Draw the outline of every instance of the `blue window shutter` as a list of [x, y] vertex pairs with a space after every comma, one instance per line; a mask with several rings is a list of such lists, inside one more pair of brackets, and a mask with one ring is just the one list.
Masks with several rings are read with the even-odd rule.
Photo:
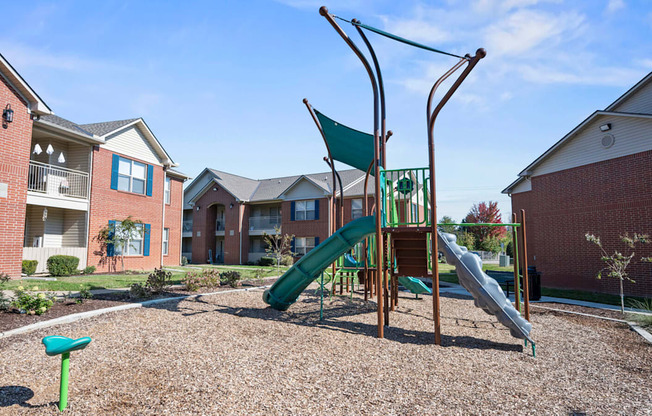
[[118, 183], [119, 161], [119, 156], [113, 153], [112, 160], [111, 182], [111, 189], [117, 190], [118, 188]]
[[144, 224], [144, 230], [143, 251], [143, 255], [145, 256], [149, 256], [150, 254], [150, 243], [151, 225], [149, 224]]
[[[116, 221], [114, 220], [110, 220], [109, 223], [109, 230], [110, 228], [109, 235], [108, 234], [109, 239], [112, 239], [115, 233], [115, 227]], [[107, 244], [107, 257], [112, 257], [115, 255], [115, 251], [114, 246], [113, 244]]]
[[319, 199], [318, 199], [316, 200], [315, 201], [315, 220], [319, 220]]
[[[295, 201], [292, 201], [291, 204], [291, 221], [295, 221]], [[294, 252], [294, 247], [293, 250]], [[294, 245], [294, 242], [293, 243]]]
[[147, 174], [146, 195], [148, 196], [152, 196], [153, 182], [153, 165], [147, 165]]
[[319, 237], [315, 237], [314, 239], [315, 241], [314, 243], [315, 247], [319, 245], [320, 240]]
[[294, 236], [291, 241], [291, 249], [292, 253], [294, 253], [296, 249], [296, 240], [295, 242], [296, 238]]

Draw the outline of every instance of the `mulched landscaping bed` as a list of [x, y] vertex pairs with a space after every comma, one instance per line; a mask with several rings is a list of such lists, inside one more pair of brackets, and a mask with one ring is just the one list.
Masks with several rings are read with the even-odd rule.
[[445, 295], [441, 297], [442, 347], [433, 345], [432, 298], [417, 299], [402, 292], [398, 310], [391, 313], [391, 327], [385, 329], [385, 339], [376, 339], [376, 312], [374, 303], [355, 298], [338, 297], [325, 301], [324, 321], [319, 321], [319, 297], [313, 284], [286, 312], [275, 311], [263, 303], [261, 290], [224, 294], [162, 303], [108, 314], [0, 340], [0, 353], [4, 360], [0, 372], [0, 414], [57, 414], [59, 360], [45, 355], [39, 339], [55, 333], [71, 337], [91, 336], [93, 340], [86, 350], [71, 354], [69, 406], [65, 414], [174, 415], [214, 414], [235, 415], [505, 415], [566, 415], [578, 412], [593, 415], [646, 415], [652, 407], [652, 345], [620, 323], [533, 308], [531, 315], [537, 358], [492, 317], [472, 306], [474, 301]]
[[[178, 287], [174, 287], [169, 290], [147, 298], [131, 298], [128, 292], [124, 291], [117, 291], [110, 293], [94, 295], [92, 299], [85, 300], [82, 304], [78, 304], [73, 300], [66, 299], [55, 302], [51, 309], [42, 315], [34, 315], [22, 314], [15, 310], [4, 311], [0, 312], [0, 332], [2, 332], [36, 323], [53, 319], [72, 314], [111, 307], [122, 305], [126, 303], [133, 303], [156, 299], [181, 296], [232, 290], [232, 287], [223, 285], [217, 288], [213, 288], [209, 289], [203, 288], [196, 292], [189, 292]], [[277, 277], [263, 279], [242, 281], [242, 288], [262, 286], [273, 283]]]
[[551, 308], [571, 311], [594, 315], [614, 319], [623, 320], [627, 320], [627, 315], [623, 316], [623, 315], [620, 311], [601, 309], [594, 308], [576, 305], [563, 304], [561, 303], [535, 302], [537, 303], [531, 303], [531, 308], [534, 310], [538, 304], [539, 305], [547, 308]]

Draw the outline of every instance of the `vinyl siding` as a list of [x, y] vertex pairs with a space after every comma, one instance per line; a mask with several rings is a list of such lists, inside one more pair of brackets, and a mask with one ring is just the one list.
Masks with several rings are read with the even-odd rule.
[[324, 198], [325, 194], [324, 190], [317, 187], [311, 183], [304, 179], [295, 185], [284, 195], [286, 200], [292, 200], [315, 199]]
[[153, 164], [162, 165], [156, 153], [140, 130], [136, 126], [132, 126], [127, 129], [106, 137], [106, 144], [100, 146], [101, 147], [116, 153]]
[[[33, 140], [32, 149], [33, 150], [34, 145], [38, 143], [42, 149], [42, 153], [38, 155], [31, 153], [31, 159], [39, 162], [81, 171], [85, 172], [89, 172], [89, 159], [91, 150], [91, 146], [86, 146], [52, 138], [38, 139]], [[62, 151], [65, 159], [65, 163], [58, 163], [58, 157]], [[48, 145], [52, 145], [54, 152], [51, 156], [46, 153]]]
[[[597, 118], [588, 125], [575, 137], [568, 142], [534, 169], [533, 176], [541, 175], [598, 162], [652, 150], [652, 119], [648, 119], [608, 116]], [[608, 133], [615, 137], [615, 144], [607, 150], [601, 146], [601, 138], [607, 134], [600, 131], [599, 126], [611, 122], [612, 128]]]
[[513, 194], [530, 191], [532, 190], [532, 184], [530, 179], [524, 179], [523, 181], [518, 184], [512, 189], [511, 193]]
[[63, 239], [63, 233], [64, 213], [62, 209], [48, 208], [48, 215], [45, 223], [44, 240], [43, 247], [49, 248], [62, 247]]
[[652, 82], [649, 83], [622, 103], [612, 109], [612, 111], [623, 112], [637, 113], [652, 114]]
[[86, 235], [85, 231], [86, 225], [86, 213], [77, 211], [67, 210], [64, 213], [62, 247], [86, 247]]

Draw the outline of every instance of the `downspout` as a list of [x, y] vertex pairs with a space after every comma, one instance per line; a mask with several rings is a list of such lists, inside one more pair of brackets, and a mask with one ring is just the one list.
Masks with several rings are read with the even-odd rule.
[[88, 197], [86, 217], [86, 266], [89, 266], [89, 256], [90, 234], [90, 225], [91, 203], [92, 188], [92, 184], [93, 160], [93, 152], [95, 146], [91, 146], [89, 156], [89, 178], [87, 186]]
[[[169, 166], [163, 165], [163, 171], [164, 175], [163, 186], [162, 210], [162, 220], [161, 222], [162, 226], [161, 231], [160, 260], [160, 264], [161, 270], [164, 266], [164, 246], [163, 241], [164, 243], [165, 221], [165, 207], [166, 203], [165, 198], [165, 187], [167, 176], [166, 172]], [[169, 239], [168, 241], [168, 253], [169, 251]], [[171, 198], [171, 193], [170, 196]]]

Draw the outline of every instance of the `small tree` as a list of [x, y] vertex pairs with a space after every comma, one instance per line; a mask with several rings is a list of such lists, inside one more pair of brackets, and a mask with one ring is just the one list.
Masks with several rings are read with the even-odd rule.
[[449, 216], [443, 216], [439, 221], [440, 225], [439, 226], [439, 230], [445, 233], [455, 233], [456, 229], [456, 226], [449, 224], [455, 224], [455, 221]]
[[[476, 247], [485, 250], [485, 247], [494, 249], [486, 251], [499, 251], [500, 242], [505, 236], [507, 232], [505, 227], [489, 226], [472, 226], [470, 227], [465, 227], [465, 231], [471, 233], [475, 238]], [[489, 203], [482, 202], [473, 205], [463, 222], [470, 223], [502, 223], [500, 212], [498, 208], [498, 203], [494, 201], [489, 201]], [[498, 240], [497, 247], [494, 240]]]
[[100, 245], [100, 251], [95, 253], [103, 257], [102, 262], [108, 262], [111, 257], [120, 259], [123, 273], [125, 271], [124, 262], [124, 257], [125, 253], [129, 247], [136, 248], [135, 246], [129, 244], [130, 239], [142, 232], [145, 233], [143, 222], [139, 220], [133, 220], [130, 215], [126, 218], [107, 225], [100, 229], [95, 239]]
[[274, 234], [263, 233], [263, 240], [266, 244], [265, 251], [269, 256], [276, 259], [277, 272], [280, 276], [280, 265], [284, 256], [293, 256], [296, 254], [291, 251], [292, 239], [296, 236], [287, 234], [282, 235], [280, 227], [276, 226], [274, 228]]
[[[605, 250], [599, 237], [597, 237], [587, 232], [585, 235], [586, 240], [595, 244], [599, 247], [602, 253], [601, 260], [606, 263], [606, 267], [600, 270], [597, 275], [597, 279], [602, 279], [602, 271], [608, 271], [607, 276], [619, 279], [620, 287], [621, 311], [624, 315], [624, 302], [623, 281], [626, 280], [635, 283], [629, 276], [626, 270], [635, 255], [633, 251], [628, 255], [623, 254], [615, 249], [611, 256]], [[633, 250], [637, 243], [646, 244], [650, 242], [649, 235], [635, 234], [631, 237], [626, 233], [620, 236], [620, 240], [629, 248]], [[652, 262], [652, 257], [643, 257], [640, 261], [647, 262]]]

